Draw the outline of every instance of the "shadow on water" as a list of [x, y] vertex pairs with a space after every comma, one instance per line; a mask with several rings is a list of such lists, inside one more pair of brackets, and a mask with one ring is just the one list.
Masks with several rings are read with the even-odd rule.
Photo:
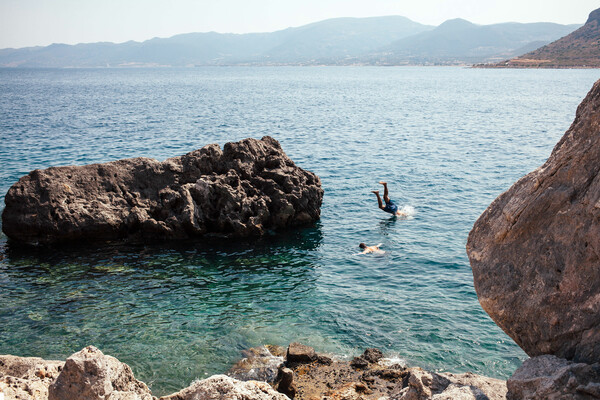
[[297, 310], [312, 310], [318, 273], [316, 253], [323, 240], [320, 225], [255, 239], [239, 240], [210, 239], [199, 242], [172, 242], [148, 245], [107, 244], [99, 246], [74, 246], [55, 248], [31, 248], [4, 242], [0, 264], [0, 290], [4, 303], [0, 310], [0, 352], [60, 360], [91, 344], [131, 365], [137, 377], [151, 384], [162, 394], [179, 389], [205, 374], [222, 373], [239, 358], [241, 349], [266, 343], [287, 344], [292, 327], [304, 324], [305, 314]]
[[[323, 237], [320, 224], [313, 227], [289, 230], [284, 232], [274, 232], [259, 238], [205, 238], [194, 240], [152, 242], [141, 244], [133, 244], [117, 242], [110, 242], [90, 244], [68, 244], [57, 246], [33, 246], [25, 245], [9, 240], [0, 243], [0, 262], [15, 266], [38, 265], [58, 266], [62, 264], [90, 266], [109, 263], [130, 263], [150, 267], [157, 266], [156, 260], [164, 260], [165, 256], [182, 259], [191, 264], [197, 262], [225, 260], [238, 260], [239, 265], [250, 265], [264, 257], [271, 259], [284, 259], [307, 254], [318, 249], [322, 244]], [[242, 262], [253, 258], [255, 262]]]

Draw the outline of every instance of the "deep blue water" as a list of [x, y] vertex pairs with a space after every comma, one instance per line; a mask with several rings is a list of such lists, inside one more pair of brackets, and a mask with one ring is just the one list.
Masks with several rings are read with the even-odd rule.
[[[267, 343], [285, 345], [296, 340], [341, 356], [355, 355], [367, 347], [377, 347], [414, 365], [453, 372], [470, 371], [506, 379], [526, 356], [491, 320], [479, 306], [465, 249], [467, 233], [486, 206], [513, 182], [542, 163], [574, 118], [576, 107], [599, 76], [598, 70], [489, 70], [454, 68], [337, 67], [217, 68], [186, 69], [0, 70], [0, 192], [3, 196], [13, 182], [33, 169], [58, 165], [83, 164], [139, 156], [167, 159], [210, 144], [271, 135], [280, 141], [285, 151], [298, 165], [320, 175], [325, 193], [321, 220], [316, 226], [256, 240], [216, 242], [165, 243], [158, 245], [21, 250], [0, 237], [0, 353], [61, 359], [91, 343], [132, 366], [137, 377], [151, 384], [156, 395], [171, 392], [209, 374], [225, 372], [244, 348]], [[378, 189], [377, 180], [387, 180], [393, 200], [415, 209], [412, 219], [393, 219], [378, 209], [371, 190]], [[356, 256], [358, 242], [383, 243], [384, 255]]]

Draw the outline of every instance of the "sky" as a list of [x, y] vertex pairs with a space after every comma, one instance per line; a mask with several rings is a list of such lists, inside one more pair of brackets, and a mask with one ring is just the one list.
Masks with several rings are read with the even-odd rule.
[[215, 31], [225, 33], [269, 32], [336, 17], [362, 17], [392, 15], [404, 16], [422, 24], [437, 25], [451, 18], [462, 18], [478, 24], [488, 24], [504, 22], [552, 22], [564, 24], [583, 24], [592, 10], [600, 7], [600, 0], [0, 0], [0, 48], [16, 48], [34, 46], [44, 46], [54, 43], [76, 44], [102, 41], [120, 43], [131, 40], [142, 41], [156, 37], [168, 37], [182, 33]]

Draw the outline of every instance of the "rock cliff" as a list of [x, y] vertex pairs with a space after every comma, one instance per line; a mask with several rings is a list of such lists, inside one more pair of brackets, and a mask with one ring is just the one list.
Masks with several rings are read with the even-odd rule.
[[468, 237], [467, 250], [473, 272], [475, 288], [481, 305], [491, 318], [531, 356], [550, 354], [577, 362], [594, 363], [600, 359], [600, 107], [600, 81], [597, 81], [577, 110], [575, 120], [553, 150], [548, 160], [539, 168], [522, 178], [492, 203], [476, 222]]
[[171, 239], [180, 239], [213, 234], [238, 237], [260, 235], [271, 229], [279, 229], [306, 224], [319, 219], [323, 193], [319, 178], [314, 174], [297, 167], [283, 151], [279, 143], [271, 137], [264, 137], [260, 140], [250, 139], [225, 144], [223, 151], [216, 143], [190, 153], [161, 162], [146, 158], [135, 158], [100, 164], [58, 167], [32, 171], [12, 186], [5, 197], [6, 206], [2, 215], [2, 228], [8, 237], [19, 242], [36, 243], [54, 243], [72, 241]]

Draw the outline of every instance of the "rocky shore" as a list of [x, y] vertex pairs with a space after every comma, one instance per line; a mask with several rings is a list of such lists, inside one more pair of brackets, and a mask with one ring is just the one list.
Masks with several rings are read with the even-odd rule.
[[[469, 373], [459, 374], [429, 372], [417, 367], [409, 367], [391, 362], [378, 349], [368, 349], [361, 355], [350, 361], [337, 360], [316, 352], [313, 348], [297, 343], [291, 343], [287, 349], [276, 346], [265, 346], [249, 349], [243, 358], [225, 375], [217, 375], [195, 382], [178, 392], [160, 397], [159, 400], [235, 399], [244, 400], [285, 400], [289, 399], [358, 400], [383, 399], [416, 400], [482, 399], [497, 400], [504, 399], [506, 394], [506, 382]], [[12, 356], [8, 355], [0, 356], [0, 392], [8, 399], [31, 400], [109, 400], [156, 400], [148, 386], [135, 378], [129, 366], [93, 347], [89, 346], [70, 356], [65, 362]]]
[[319, 220], [323, 192], [318, 176], [295, 165], [275, 139], [267, 136], [260, 140], [250, 139], [225, 144], [222, 150], [217, 144], [208, 145], [196, 151], [160, 162], [149, 158], [134, 158], [99, 164], [57, 167], [34, 171], [23, 177], [10, 188], [5, 198], [6, 205], [2, 214], [2, 230], [12, 241], [33, 244], [115, 240], [138, 241], [196, 238], [206, 236], [240, 237], [262, 235], [269, 231], [304, 225]]

